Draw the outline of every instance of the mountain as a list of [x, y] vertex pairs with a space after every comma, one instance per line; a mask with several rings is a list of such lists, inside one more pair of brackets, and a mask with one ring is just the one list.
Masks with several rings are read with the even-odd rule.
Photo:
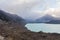
[[25, 20], [22, 18], [14, 14], [11, 14], [4, 11], [0, 10], [0, 19], [7, 22], [9, 21], [10, 22], [14, 22], [19, 23], [22, 24], [20, 23], [26, 24]]
[[60, 18], [54, 17], [51, 15], [47, 14], [37, 19], [36, 22], [43, 23], [47, 23], [56, 24], [60, 24]]
[[48, 22], [53, 19], [56, 19], [54, 17], [48, 14], [47, 14], [39, 18], [35, 19], [37, 20], [28, 19], [30, 20], [26, 19], [28, 23], [41, 23]]
[[52, 15], [47, 14], [41, 17], [36, 20], [38, 22], [48, 22], [53, 19], [55, 18], [51, 16]]

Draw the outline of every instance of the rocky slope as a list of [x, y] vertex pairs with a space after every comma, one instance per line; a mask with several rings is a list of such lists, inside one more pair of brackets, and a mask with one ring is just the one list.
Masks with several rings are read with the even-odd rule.
[[[11, 22], [7, 22], [0, 20], [0, 35], [5, 38], [6, 36], [6, 38], [10, 37], [8, 38], [17, 36], [22, 32], [28, 32], [27, 28], [23, 26], [20, 24]], [[7, 39], [5, 40], [9, 40], [11, 39]]]

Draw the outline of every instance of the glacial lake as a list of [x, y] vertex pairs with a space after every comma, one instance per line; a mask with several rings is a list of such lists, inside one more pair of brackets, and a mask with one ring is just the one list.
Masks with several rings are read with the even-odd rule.
[[35, 32], [44, 31], [42, 32], [46, 32], [49, 33], [47, 32], [52, 33], [60, 33], [60, 24], [49, 24], [37, 23], [29, 23], [25, 26], [30, 30]]

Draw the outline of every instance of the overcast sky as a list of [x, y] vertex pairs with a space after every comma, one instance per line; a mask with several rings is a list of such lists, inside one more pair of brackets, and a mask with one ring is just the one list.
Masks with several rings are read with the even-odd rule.
[[4, 10], [13, 14], [16, 14], [24, 18], [28, 18], [32, 19], [33, 18], [37, 18], [46, 14], [52, 14], [50, 15], [60, 16], [60, 0], [0, 0], [0, 9]]

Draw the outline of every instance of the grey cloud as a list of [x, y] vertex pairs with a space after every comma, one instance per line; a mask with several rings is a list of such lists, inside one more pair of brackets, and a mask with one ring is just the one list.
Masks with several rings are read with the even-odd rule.
[[[34, 10], [38, 10], [42, 11], [43, 9], [43, 11], [47, 9], [47, 7], [49, 7], [47, 3], [49, 1], [45, 0], [31, 0], [29, 3], [28, 0], [25, 0], [28, 2], [22, 2], [21, 4], [16, 1], [18, 0], [5, 0], [4, 2], [3, 0], [1, 4], [0, 2], [0, 8], [9, 12], [14, 13], [24, 18], [36, 18], [42, 15], [44, 15], [44, 13], [40, 13], [40, 14], [32, 12]], [[16, 2], [16, 4], [13, 3]], [[18, 3], [18, 4], [17, 5], [17, 3]], [[50, 4], [49, 3], [49, 5], [50, 5]]]

